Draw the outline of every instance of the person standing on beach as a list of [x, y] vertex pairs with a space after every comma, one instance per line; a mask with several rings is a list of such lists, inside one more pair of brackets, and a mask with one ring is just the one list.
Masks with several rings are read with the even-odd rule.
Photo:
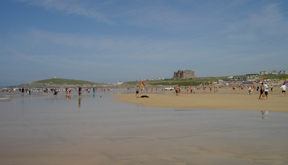
[[280, 87], [282, 90], [281, 98], [283, 95], [286, 97], [286, 88], [287, 88], [285, 84], [285, 81], [281, 87]]
[[261, 97], [263, 94], [263, 81], [260, 87], [260, 92], [259, 99], [261, 99]]
[[177, 97], [178, 95], [178, 86], [175, 86], [174, 88], [176, 95]]
[[138, 97], [139, 96], [140, 88], [141, 87], [137, 86], [136, 91], [136, 95], [134, 96]]
[[175, 87], [175, 90], [176, 96], [180, 96], [181, 90], [181, 89], [179, 85]]
[[252, 89], [250, 85], [248, 88], [248, 94], [251, 95], [251, 91]]
[[97, 88], [93, 87], [93, 97], [95, 97], [96, 89]]
[[265, 95], [261, 95], [263, 96], [263, 100], [266, 95], [266, 98], [268, 101], [268, 94], [269, 88], [267, 84], [265, 82], [264, 87], [264, 91]]
[[78, 88], [78, 93], [80, 99], [82, 94], [82, 89], [79, 85]]

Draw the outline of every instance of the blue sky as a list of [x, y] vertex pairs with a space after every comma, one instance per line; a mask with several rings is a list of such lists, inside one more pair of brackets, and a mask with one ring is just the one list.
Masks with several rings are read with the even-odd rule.
[[96, 82], [116, 83], [118, 81], [133, 81], [137, 79], [148, 79], [162, 77], [171, 79], [174, 71], [190, 69], [195, 71], [195, 77], [240, 75], [262, 71], [281, 70], [288, 70], [288, 0], [163, 0], [0, 0], [0, 7], [0, 86], [21, 84], [25, 82], [34, 81], [56, 77], [91, 81]]

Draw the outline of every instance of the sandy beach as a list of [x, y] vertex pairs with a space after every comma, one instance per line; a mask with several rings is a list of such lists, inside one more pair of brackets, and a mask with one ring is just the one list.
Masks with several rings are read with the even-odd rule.
[[[222, 89], [218, 94], [210, 93], [204, 94], [202, 90], [196, 91], [196, 94], [183, 94], [177, 97], [171, 92], [164, 93], [158, 90], [157, 94], [145, 93], [151, 97], [147, 99], [135, 98], [134, 94], [125, 94], [125, 90], [109, 92], [99, 92], [94, 95], [85, 92], [80, 100], [76, 91], [70, 99], [63, 93], [55, 96], [50, 93], [43, 95], [34, 94], [30, 95], [14, 95], [8, 100], [0, 102], [0, 141], [0, 165], [77, 165], [81, 164], [90, 165], [101, 164], [105, 165], [115, 164], [119, 165], [152, 164], [162, 165], [189, 164], [276, 164], [286, 165], [288, 161], [287, 153], [288, 149], [287, 139], [288, 135], [288, 113], [271, 112], [272, 110], [284, 112], [288, 97], [280, 97], [279, 91], [271, 92], [269, 100], [258, 100], [258, 93], [253, 92], [251, 96], [247, 95], [246, 90], [240, 90]], [[259, 111], [242, 111], [246, 108], [252, 110], [265, 103], [261, 108], [269, 109], [263, 114]], [[242, 109], [240, 110], [223, 110], [225, 109]], [[269, 106], [276, 108], [270, 110]], [[135, 104], [124, 103], [130, 102]]]
[[240, 89], [233, 90], [230, 88], [223, 89], [219, 89], [218, 93], [211, 92], [208, 90], [205, 92], [201, 89], [191, 94], [190, 91], [187, 94], [186, 90], [182, 90], [181, 96], [177, 96], [171, 92], [171, 94], [160, 94], [144, 93], [140, 93], [140, 95], [149, 95], [150, 98], [147, 99], [143, 98], [136, 98], [134, 94], [124, 94], [114, 95], [118, 97], [111, 101], [116, 101], [137, 104], [148, 107], [160, 107], [181, 108], [204, 109], [211, 109], [234, 110], [253, 110], [272, 111], [279, 112], [288, 113], [288, 97], [281, 97], [281, 89], [278, 87], [274, 87], [273, 92], [269, 91], [268, 100], [259, 100], [259, 91], [253, 91], [251, 95], [248, 95], [248, 89], [238, 90]]

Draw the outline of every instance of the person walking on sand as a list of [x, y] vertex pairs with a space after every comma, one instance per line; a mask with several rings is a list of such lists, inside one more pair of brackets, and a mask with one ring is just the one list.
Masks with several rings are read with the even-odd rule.
[[178, 86], [175, 86], [174, 88], [176, 96], [178, 96]]
[[268, 94], [269, 88], [267, 84], [265, 82], [264, 87], [264, 94], [266, 94], [261, 96], [263, 96], [263, 100], [266, 95], [266, 98], [268, 101]]
[[260, 87], [259, 86], [260, 92], [259, 99], [261, 99], [261, 97], [263, 94], [263, 81]]
[[179, 85], [175, 87], [175, 90], [176, 96], [180, 96], [181, 90]]
[[285, 81], [281, 87], [280, 87], [282, 90], [281, 98], [283, 95], [286, 97], [286, 88], [287, 88], [285, 84]]
[[252, 89], [250, 85], [248, 88], [248, 94], [251, 95], [251, 91]]

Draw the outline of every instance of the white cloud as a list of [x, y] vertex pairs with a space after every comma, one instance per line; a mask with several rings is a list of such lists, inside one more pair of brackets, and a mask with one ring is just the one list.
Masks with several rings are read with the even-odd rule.
[[[155, 28], [159, 30], [165, 30], [177, 32], [181, 30], [190, 30], [204, 26], [210, 26], [216, 21], [216, 17], [213, 16], [213, 14], [208, 14], [201, 11], [200, 14], [197, 8], [191, 4], [185, 3], [191, 5], [191, 9], [182, 10], [181, 7], [172, 6], [164, 1], [143, 2], [135, 1], [137, 2], [109, 1], [100, 1], [95, 2], [91, 1], [69, 0], [18, 0], [20, 1], [33, 6], [39, 6], [51, 11], [55, 10], [58, 11], [64, 12], [68, 14], [73, 14], [88, 17], [96, 20], [96, 21], [110, 25], [115, 25], [120, 24], [129, 26], [133, 26], [149, 28]], [[180, 2], [179, 1], [180, 6], [185, 5]]]
[[[181, 40], [167, 40], [155, 37], [153, 38], [149, 37], [137, 36], [139, 37], [132, 36], [110, 35], [90, 35], [92, 34], [86, 35], [71, 34], [57, 33], [34, 30], [21, 35], [14, 34], [13, 37], [18, 43], [20, 45], [26, 45], [23, 49], [28, 47], [30, 51], [40, 52], [44, 53], [44, 51], [51, 54], [59, 52], [65, 51], [72, 56], [77, 56], [80, 51], [88, 57], [93, 55], [102, 58], [119, 58], [133, 60], [137, 60], [145, 58], [152, 58], [155, 60], [160, 61], [164, 58], [173, 58], [177, 53], [177, 56], [185, 56], [185, 54], [189, 54], [192, 48], [195, 52], [202, 48], [197, 48], [198, 42]], [[58, 49], [49, 49], [47, 48], [53, 47]]]
[[100, 22], [102, 22], [108, 24], [113, 24], [113, 22], [102, 12], [97, 11], [97, 7], [92, 8], [84, 4], [85, 1], [80, 2], [82, 1], [72, 0], [19, 0], [19, 1], [27, 3], [31, 5], [40, 6], [46, 8], [44, 9], [52, 10], [63, 11], [69, 14], [74, 14], [83, 16], [87, 17], [92, 18]]

